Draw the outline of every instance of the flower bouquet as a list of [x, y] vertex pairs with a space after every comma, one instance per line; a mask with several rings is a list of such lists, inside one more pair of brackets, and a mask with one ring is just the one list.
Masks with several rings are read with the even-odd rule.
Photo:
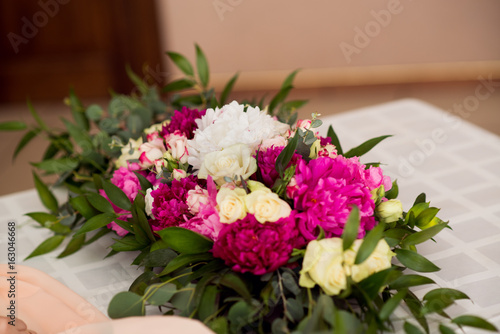
[[[113, 96], [106, 111], [98, 105], [84, 107], [73, 92], [68, 99], [74, 121], [64, 120], [65, 130], [50, 129], [30, 106], [37, 124], [28, 131], [16, 149], [15, 155], [35, 136], [44, 135], [51, 141], [42, 161], [33, 165], [46, 174], [59, 174], [57, 185], [67, 189], [68, 199], [62, 206], [35, 172], [34, 181], [42, 202], [51, 213], [37, 212], [26, 214], [55, 234], [33, 251], [29, 257], [51, 252], [69, 238], [59, 257], [68, 256], [110, 232], [114, 234], [107, 257], [120, 252], [137, 252], [133, 264], [144, 270], [127, 291], [117, 294], [109, 304], [108, 315], [113, 318], [151, 314], [180, 315], [201, 320], [216, 333], [371, 333], [400, 330], [410, 333], [453, 333], [457, 327], [469, 326], [495, 331], [495, 327], [480, 317], [465, 315], [452, 318], [444, 310], [456, 300], [468, 298], [463, 292], [447, 288], [435, 288], [420, 299], [412, 292], [411, 287], [435, 283], [417, 272], [432, 272], [440, 269], [417, 252], [417, 245], [430, 240], [449, 224], [436, 217], [439, 209], [431, 206], [424, 193], [417, 197], [412, 207], [405, 210], [398, 199], [398, 184], [385, 175], [378, 163], [362, 163], [360, 157], [389, 136], [381, 136], [344, 151], [331, 125], [325, 137], [317, 131], [322, 122], [315, 113], [310, 119], [298, 120], [296, 110], [307, 102], [302, 100], [286, 101], [297, 71], [287, 77], [278, 93], [265, 106], [263, 101], [226, 102], [237, 77], [231, 79], [218, 98], [209, 84], [208, 63], [201, 49], [196, 45], [196, 74], [190, 62], [180, 54], [169, 51], [168, 56], [186, 76], [163, 86], [163, 92], [170, 93], [168, 103], [161, 99], [158, 89], [144, 82], [128, 69], [129, 75], [138, 87], [138, 94]], [[21, 122], [8, 122], [2, 128], [26, 128]]]

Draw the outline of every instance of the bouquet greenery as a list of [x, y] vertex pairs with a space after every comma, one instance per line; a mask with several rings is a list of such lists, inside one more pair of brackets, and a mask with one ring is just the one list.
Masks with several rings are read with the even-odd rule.
[[[431, 239], [449, 225], [436, 216], [439, 209], [431, 206], [423, 193], [417, 197], [412, 207], [404, 210], [399, 200], [397, 183], [384, 174], [378, 163], [361, 163], [359, 158], [388, 136], [376, 137], [344, 152], [332, 126], [325, 137], [316, 132], [321, 123], [316, 113], [308, 120], [297, 120], [297, 109], [306, 104], [303, 100], [286, 101], [297, 71], [289, 75], [276, 95], [265, 105], [265, 99], [226, 103], [238, 76], [232, 77], [218, 97], [210, 87], [208, 63], [201, 49], [196, 45], [196, 68], [181, 54], [169, 52], [168, 57], [186, 76], [166, 85], [161, 91], [170, 97], [164, 101], [157, 87], [148, 85], [129, 69], [128, 73], [139, 94], [113, 95], [106, 111], [98, 105], [84, 106], [72, 91], [67, 101], [74, 119], [63, 119], [65, 130], [50, 129], [28, 103], [36, 124], [29, 129], [15, 150], [15, 156], [35, 137], [44, 135], [50, 142], [41, 162], [32, 164], [45, 174], [56, 174], [60, 177], [54, 185], [67, 188], [68, 197], [66, 203], [59, 204], [50, 188], [34, 173], [34, 181], [41, 200], [49, 212], [34, 212], [26, 214], [55, 234], [37, 247], [28, 257], [38, 256], [54, 250], [68, 239], [59, 257], [68, 256], [109, 233], [115, 233], [108, 257], [120, 252], [137, 252], [133, 264], [144, 269], [128, 290], [117, 294], [110, 302], [108, 312], [111, 318], [144, 315], [152, 312], [196, 318], [218, 333], [369, 333], [402, 329], [407, 333], [454, 332], [457, 327], [469, 326], [496, 331], [494, 326], [480, 317], [464, 315], [452, 318], [445, 311], [455, 300], [468, 298], [464, 293], [450, 288], [435, 288], [420, 299], [412, 292], [411, 287], [435, 283], [417, 272], [433, 272], [440, 269], [416, 251], [418, 245]], [[8, 122], [1, 125], [2, 129], [26, 129], [24, 122]], [[398, 306], [407, 311], [405, 317], [393, 315]], [[438, 321], [435, 330], [429, 322], [431, 318]]]

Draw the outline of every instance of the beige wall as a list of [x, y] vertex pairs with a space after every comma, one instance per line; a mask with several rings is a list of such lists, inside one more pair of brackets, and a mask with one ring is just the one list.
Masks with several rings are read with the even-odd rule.
[[194, 59], [194, 42], [201, 46], [209, 59], [215, 84], [237, 71], [242, 72], [239, 89], [268, 88], [274, 87], [289, 72], [297, 68], [305, 69], [297, 79], [297, 86], [312, 87], [400, 82], [418, 82], [448, 80], [474, 80], [479, 74], [500, 76], [500, 0], [352, 0], [346, 1], [308, 0], [157, 0], [163, 49], [180, 52]]

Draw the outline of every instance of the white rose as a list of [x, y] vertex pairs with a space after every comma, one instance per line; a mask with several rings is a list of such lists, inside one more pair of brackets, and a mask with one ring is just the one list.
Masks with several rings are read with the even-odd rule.
[[264, 139], [259, 148], [264, 151], [274, 146], [275, 147], [283, 147], [287, 145], [287, 141], [284, 136], [280, 136], [282, 135], [272, 138], [268, 139]]
[[172, 173], [172, 175], [173, 179], [178, 180], [182, 179], [183, 178], [187, 177], [187, 172], [181, 169], [174, 169]]
[[303, 262], [303, 267], [300, 272], [299, 285], [308, 288], [312, 288], [317, 283], [327, 295], [335, 295], [339, 294], [341, 290], [345, 289], [347, 285], [346, 273], [343, 264], [343, 256], [342, 239], [338, 238], [331, 238], [327, 239], [323, 239], [319, 241], [315, 240], [311, 241], [307, 246]]
[[257, 169], [256, 159], [251, 156], [252, 153], [248, 146], [244, 144], [236, 144], [220, 151], [213, 152], [206, 154], [204, 160], [198, 173], [198, 178], [206, 179], [210, 175], [217, 184], [221, 185], [225, 183], [224, 177], [228, 177], [233, 178], [235, 175], [244, 177], [242, 179], [248, 179]]
[[152, 211], [154, 199], [151, 194], [152, 191], [157, 189], [158, 187], [159, 186], [155, 186], [155, 187], [147, 189], [145, 197], [145, 211], [149, 216], [154, 218], [154, 216], [152, 213]]
[[375, 214], [381, 223], [390, 223], [398, 221], [402, 217], [403, 213], [403, 209], [401, 201], [396, 199], [392, 199], [381, 203], [375, 208]]
[[245, 202], [248, 212], [255, 215], [256, 220], [261, 223], [270, 222], [275, 222], [281, 218], [287, 217], [291, 214], [291, 209], [288, 203], [281, 199], [280, 199], [278, 195], [267, 188], [262, 188], [253, 191], [245, 197]]
[[359, 282], [371, 275], [375, 273], [391, 267], [391, 260], [394, 255], [386, 241], [382, 239], [378, 242], [377, 246], [370, 256], [365, 261], [358, 265], [354, 265], [354, 261], [360, 246], [363, 240], [357, 238], [351, 248], [344, 253], [345, 265], [349, 267], [349, 273], [354, 282]]
[[127, 161], [130, 160], [138, 160], [141, 154], [139, 150], [140, 145], [143, 143], [142, 138], [140, 138], [136, 140], [133, 139], [129, 139], [129, 141], [121, 150], [121, 154], [119, 158], [117, 159], [116, 164], [117, 167], [127, 167]]
[[216, 199], [221, 224], [222, 223], [232, 223], [236, 221], [245, 217], [247, 213], [245, 205], [245, 199], [246, 193], [244, 189], [238, 188], [232, 189], [225, 187], [221, 187], [217, 194]]

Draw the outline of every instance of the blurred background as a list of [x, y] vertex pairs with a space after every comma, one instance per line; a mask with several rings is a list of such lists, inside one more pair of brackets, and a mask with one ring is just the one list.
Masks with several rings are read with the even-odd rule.
[[[297, 0], [193, 0], [189, 1], [159, 0], [134, 1], [130, 0], [8, 0], [0, 2], [0, 121], [19, 120], [31, 121], [26, 103], [28, 97], [48, 124], [57, 125], [60, 117], [68, 112], [63, 102], [71, 87], [85, 104], [99, 103], [105, 106], [110, 92], [130, 93], [133, 88], [124, 71], [127, 64], [145, 79], [160, 86], [180, 75], [164, 54], [165, 50], [179, 52], [194, 60], [194, 44], [199, 43], [210, 63], [212, 85], [220, 91], [227, 80], [237, 71], [240, 75], [235, 87], [233, 98], [271, 95], [291, 71], [300, 68], [291, 97], [310, 99], [300, 116], [307, 117], [313, 112], [331, 114], [405, 98], [420, 99], [452, 113], [459, 113], [460, 108], [468, 107], [467, 120], [500, 135], [500, 0], [418, 0], [333, 1], [329, 0], [301, 1]], [[30, 163], [39, 160], [46, 145], [43, 140], [33, 141], [13, 162], [11, 158], [22, 132], [0, 132], [0, 195], [33, 188]], [[473, 105], [463, 105], [473, 100], [480, 102]]]

